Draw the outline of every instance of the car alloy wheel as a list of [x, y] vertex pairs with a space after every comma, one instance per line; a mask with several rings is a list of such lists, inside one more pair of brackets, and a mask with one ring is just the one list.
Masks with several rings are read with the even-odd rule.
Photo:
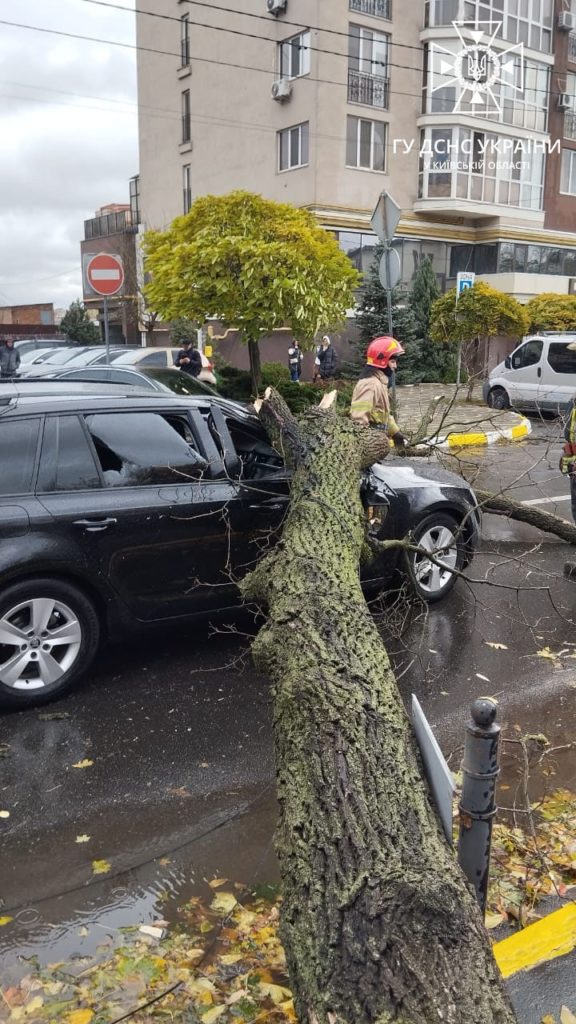
[[420, 549], [407, 554], [409, 574], [413, 589], [419, 597], [428, 602], [434, 602], [441, 599], [455, 584], [457, 577], [454, 571], [461, 569], [464, 559], [464, 543], [461, 534], [461, 529], [451, 516], [441, 513], [431, 513], [414, 529], [411, 540]]
[[99, 635], [98, 619], [92, 605], [84, 595], [74, 587], [59, 581], [38, 580], [18, 584], [8, 589], [0, 600], [0, 699], [5, 705], [21, 707], [51, 699], [64, 692], [87, 666], [95, 651]]

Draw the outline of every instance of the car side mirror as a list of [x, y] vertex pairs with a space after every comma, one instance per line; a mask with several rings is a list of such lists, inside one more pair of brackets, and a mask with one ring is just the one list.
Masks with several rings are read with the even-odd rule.
[[512, 365], [510, 356], [507, 356], [504, 361], [504, 364], [507, 369], [510, 369]]

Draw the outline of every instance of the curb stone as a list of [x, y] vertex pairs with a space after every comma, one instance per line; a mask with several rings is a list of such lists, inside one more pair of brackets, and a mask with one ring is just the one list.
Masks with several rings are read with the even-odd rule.
[[516, 416], [519, 422], [511, 427], [488, 431], [460, 432], [453, 432], [443, 435], [437, 435], [431, 438], [429, 443], [440, 449], [450, 449], [468, 446], [483, 446], [505, 441], [513, 441], [522, 439], [528, 436], [532, 430], [532, 425], [526, 417]]

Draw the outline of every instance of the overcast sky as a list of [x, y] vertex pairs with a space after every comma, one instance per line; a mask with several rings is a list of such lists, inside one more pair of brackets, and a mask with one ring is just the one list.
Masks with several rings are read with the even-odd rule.
[[[97, 208], [111, 202], [128, 202], [128, 179], [138, 171], [135, 50], [0, 25], [0, 305], [53, 301], [58, 308], [81, 296], [80, 249], [84, 220], [92, 216]], [[132, 11], [116, 11], [79, 0], [0, 0], [0, 19], [128, 43], [135, 43], [135, 20]], [[133, 9], [135, 0], [111, 0]]]

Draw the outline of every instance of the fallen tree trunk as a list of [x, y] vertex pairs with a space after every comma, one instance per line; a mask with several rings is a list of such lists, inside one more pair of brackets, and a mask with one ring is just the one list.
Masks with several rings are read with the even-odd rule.
[[294, 469], [291, 503], [280, 542], [241, 584], [244, 596], [265, 606], [268, 618], [253, 647], [257, 663], [271, 678], [274, 691], [274, 727], [279, 807], [276, 843], [284, 890], [281, 928], [298, 1015], [306, 1024], [388, 1024], [511, 1024], [515, 1019], [503, 988], [478, 906], [447, 844], [423, 782], [415, 742], [382, 641], [359, 586], [359, 563], [363, 546], [365, 521], [358, 486], [360, 471], [384, 456], [388, 444], [384, 436], [317, 408], [296, 422], [279, 396], [272, 392], [261, 406], [260, 417]]
[[484, 512], [504, 516], [536, 527], [545, 532], [552, 533], [572, 544], [576, 544], [576, 527], [570, 522], [552, 514], [510, 499], [502, 495], [475, 489], [476, 496], [479, 504]]

